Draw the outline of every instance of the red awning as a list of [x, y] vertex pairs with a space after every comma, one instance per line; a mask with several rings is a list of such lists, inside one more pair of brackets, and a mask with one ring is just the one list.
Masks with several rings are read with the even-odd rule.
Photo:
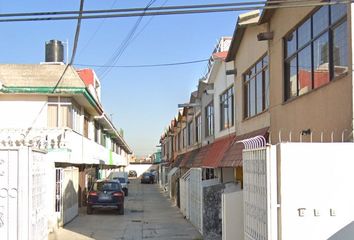
[[244, 145], [241, 143], [237, 143], [237, 140], [238, 141], [250, 138], [257, 136], [264, 136], [267, 140], [268, 136], [268, 126], [267, 128], [263, 128], [246, 134], [241, 135], [236, 137], [234, 142], [225, 153], [222, 159], [219, 164], [219, 167], [236, 167], [241, 166], [243, 165], [242, 158], [242, 150], [244, 149]]
[[267, 134], [268, 128], [264, 128], [249, 133], [238, 136], [234, 134], [216, 140], [212, 143], [203, 147], [178, 155], [176, 159], [173, 164], [174, 167], [184, 167], [188, 168], [197, 167], [208, 168], [229, 167], [233, 167], [242, 166], [242, 150], [244, 149], [244, 145], [241, 143], [235, 143], [238, 141], [257, 136], [261, 135], [267, 138], [268, 132]]
[[235, 138], [235, 134], [232, 134], [232, 135], [220, 138], [220, 139], [215, 140], [212, 144], [208, 145], [208, 151], [205, 155], [203, 159], [201, 167], [205, 168], [216, 168], [219, 166], [220, 162], [223, 158], [227, 150], [229, 149]]
[[205, 159], [209, 151], [211, 145], [207, 145], [205, 146], [198, 149], [200, 149], [196, 155], [194, 159], [191, 163], [190, 167], [201, 167], [204, 159]]
[[185, 156], [185, 154], [180, 154], [180, 156], [179, 154], [173, 162], [172, 162], [171, 166], [174, 167], [179, 167]]
[[183, 160], [182, 158], [180, 165], [179, 163], [179, 167], [186, 167], [188, 168], [193, 167], [192, 165], [197, 155], [200, 150], [200, 148], [193, 150], [183, 154]]

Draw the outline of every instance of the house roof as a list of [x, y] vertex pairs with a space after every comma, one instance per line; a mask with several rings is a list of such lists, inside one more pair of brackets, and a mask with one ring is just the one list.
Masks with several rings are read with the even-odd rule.
[[78, 74], [75, 69], [70, 65], [65, 72], [66, 65], [52, 64], [0, 64], [0, 92], [10, 94], [39, 94], [50, 95], [52, 94], [73, 95], [78, 103], [87, 106], [87, 107], [92, 106], [94, 110], [90, 111], [91, 114], [97, 114], [99, 115], [103, 113], [103, 109], [101, 105], [88, 90], [85, 84]]
[[245, 30], [247, 26], [254, 25], [258, 24], [259, 20], [259, 14], [260, 14], [259, 10], [254, 10], [256, 11], [253, 11], [242, 14], [239, 15], [231, 43], [226, 60], [227, 62], [232, 61], [234, 60], [239, 47], [241, 41], [243, 37]]
[[[276, 9], [274, 8], [270, 9], [265, 9], [263, 10], [259, 20], [259, 24], [262, 24], [269, 21], [269, 20], [274, 13]], [[264, 5], [266, 6], [270, 4], [270, 2], [275, 1], [273, 0], [267, 0], [266, 4]], [[273, 6], [277, 4], [280, 4], [278, 3], [271, 3], [272, 5]]]
[[228, 51], [222, 51], [224, 52], [220, 52], [214, 53], [212, 56], [214, 61], [215, 60], [219, 60], [224, 61], [226, 58], [228, 54]]
[[198, 91], [193, 91], [191, 94], [190, 99], [190, 103], [195, 103], [196, 99], [198, 95]]
[[2, 84], [6, 86], [17, 87], [50, 87], [54, 88], [58, 82], [61, 77], [60, 84], [56, 87], [79, 87], [83, 88], [86, 87], [84, 83], [76, 71], [72, 66], [69, 66], [67, 70], [63, 76], [62, 75], [67, 65], [49, 64], [0, 64], [0, 80]]
[[261, 135], [262, 136], [264, 136], [267, 140], [268, 134], [268, 127], [250, 132], [236, 137], [234, 141], [229, 148], [225, 153], [225, 154], [220, 162], [219, 167], [236, 167], [241, 166], [243, 165], [242, 158], [242, 150], [244, 149], [244, 145], [238, 141], [242, 140]]

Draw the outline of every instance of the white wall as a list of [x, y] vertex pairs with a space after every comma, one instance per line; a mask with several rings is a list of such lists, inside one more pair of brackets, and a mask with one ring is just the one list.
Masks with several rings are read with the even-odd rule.
[[151, 164], [131, 164], [126, 167], [126, 171], [129, 172], [131, 170], [135, 170], [137, 173], [138, 178], [140, 176], [145, 172], [149, 170], [151, 166], [154, 166]]
[[[231, 133], [235, 132], [235, 127], [232, 127], [228, 129], [220, 130], [220, 95], [228, 88], [232, 85], [234, 84], [234, 80], [233, 75], [229, 76], [226, 76], [225, 71], [225, 63], [221, 62], [218, 69], [214, 69], [217, 71], [216, 76], [214, 82], [214, 103], [215, 125], [215, 139], [222, 137]], [[234, 118], [235, 120], [235, 115]]]
[[[354, 221], [354, 193], [353, 189], [354, 177], [353, 171], [354, 167], [354, 143], [287, 143], [278, 145], [278, 167], [280, 164], [281, 175], [280, 183], [281, 211], [281, 239], [291, 240], [306, 239], [314, 239], [319, 240], [328, 238], [345, 240], [353, 239], [354, 226], [345, 227]], [[304, 216], [299, 216], [299, 208], [304, 208]], [[331, 208], [335, 211], [335, 217], [330, 214]], [[316, 216], [314, 211], [318, 211], [320, 215]]]
[[244, 240], [243, 214], [243, 192], [239, 190], [234, 192], [226, 192], [222, 194], [222, 240]]
[[222, 176], [223, 180], [222, 178], [223, 183], [233, 182], [235, 181], [234, 172], [234, 168], [222, 168]]
[[[22, 95], [8, 96], [0, 95], [0, 112], [2, 117], [0, 119], [0, 126], [8, 128], [26, 128], [30, 127], [39, 128], [47, 127], [47, 105], [46, 107], [47, 100], [47, 96], [34, 96], [28, 95], [24, 96]], [[34, 125], [31, 124], [35, 121]]]

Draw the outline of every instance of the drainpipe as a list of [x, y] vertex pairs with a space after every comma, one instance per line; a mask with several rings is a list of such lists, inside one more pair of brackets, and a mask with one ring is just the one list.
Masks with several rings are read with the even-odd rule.
[[350, 6], [350, 15], [349, 13], [350, 19], [350, 27], [351, 25], [350, 33], [350, 37], [351, 43], [350, 47], [351, 59], [351, 69], [350, 69], [352, 73], [352, 89], [351, 93], [352, 101], [352, 109], [351, 118], [352, 116], [351, 123], [352, 132], [351, 135], [353, 143], [354, 141], [354, 78], [353, 74], [354, 64], [354, 56], [353, 52], [354, 46], [354, 19], [352, 15], [352, 14], [354, 11], [354, 3], [351, 3]]
[[[272, 120], [271, 107], [271, 87], [272, 86], [271, 79], [271, 64], [270, 47], [270, 41], [272, 40], [268, 40], [267, 43], [267, 47], [268, 47], [267, 51], [268, 59], [268, 70], [269, 86], [268, 101], [269, 101], [268, 105], [269, 117], [269, 131], [273, 131], [271, 129], [272, 124]], [[267, 32], [271, 32], [270, 25], [270, 24], [268, 21], [266, 24], [267, 28]], [[272, 142], [271, 136], [270, 135], [268, 139], [269, 143]]]

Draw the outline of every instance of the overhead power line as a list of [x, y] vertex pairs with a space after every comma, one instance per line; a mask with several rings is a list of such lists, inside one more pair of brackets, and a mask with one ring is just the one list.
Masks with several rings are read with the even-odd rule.
[[166, 63], [156, 64], [152, 64], [134, 65], [103, 65], [85, 64], [81, 64], [79, 63], [73, 65], [77, 66], [96, 67], [118, 68], [141, 68], [160, 67], [171, 66], [182, 65], [193, 64], [195, 63], [206, 62], [210, 59], [202, 59], [200, 60], [189, 61], [181, 62]]
[[[91, 42], [95, 37], [96, 35], [102, 27], [106, 20], [107, 19], [102, 19], [100, 23], [96, 29], [91, 35], [91, 36], [83, 47], [80, 49], [79, 54], [80, 56], [80, 53], [84, 52], [85, 49], [89, 46]], [[115, 0], [111, 6], [110, 9], [112, 9], [115, 5], [117, 1], [118, 0]]]
[[[129, 45], [142, 20], [144, 16], [145, 15], [141, 15], [137, 20], [134, 25], [118, 48], [119, 49], [116, 49], [108, 62], [106, 62], [106, 65], [114, 65], [118, 61]], [[144, 9], [143, 13], [145, 13], [149, 8], [153, 4], [154, 4], [156, 0], [150, 0]], [[104, 69], [101, 75], [101, 79], [102, 79], [110, 72], [111, 68], [107, 68], [105, 69]]]
[[[171, 6], [167, 6], [162, 8], [160, 7], [150, 7], [147, 11], [162, 10], [167, 10], [190, 9], [200, 8], [223, 7], [241, 6], [246, 5], [261, 5], [266, 4], [266, 1], [252, 1], [254, 2], [240, 3], [232, 3], [210, 4], [189, 5]], [[62, 15], [79, 14], [79, 11], [57, 11], [53, 12], [39, 12], [17, 13], [6, 13], [0, 14], [0, 17], [8, 17], [31, 16], [55, 15]], [[142, 11], [146, 11], [146, 8], [125, 8], [123, 9], [113, 9], [91, 10], [87, 10], [83, 11], [83, 14], [106, 13], [129, 12]], [[268, 3], [271, 4], [276, 4], [289, 2], [284, 0], [278, 0]], [[312, 1], [319, 2], [319, 0], [294, 0], [291, 2], [307, 2]]]
[[54, 93], [57, 88], [59, 85], [70, 65], [71, 66], [73, 64], [75, 57], [77, 49], [78, 42], [81, 26], [81, 18], [84, 4], [84, 0], [80, 0], [80, 11], [77, 23], [77, 25], [74, 40], [73, 49], [71, 58], [69, 62], [66, 66], [61, 76], [58, 80], [52, 91]]
[[[52, 93], [56, 93], [55, 92], [63, 78], [69, 67], [73, 63], [75, 56], [78, 42], [81, 25], [81, 19], [80, 17], [82, 14], [84, 4], [84, 0], [80, 0], [80, 6], [79, 17], [77, 22], [76, 33], [75, 31], [74, 45], [72, 54], [70, 62], [66, 65], [64, 69], [57, 82], [53, 88]], [[28, 127], [24, 137], [25, 138], [27, 137], [33, 128], [33, 127], [39, 118], [47, 103], [45, 102], [40, 110], [34, 119], [29, 127]]]
[[[160, 11], [143, 12], [131, 13], [109, 14], [105, 14], [87, 15], [81, 16], [82, 19], [89, 19], [112, 18], [134, 17], [145, 16], [154, 16], [171, 15], [194, 14], [210, 13], [231, 12], [239, 11], [256, 10], [269, 9], [292, 8], [311, 7], [328, 5], [343, 4], [353, 3], [354, 0], [338, 0], [329, 2], [315, 1], [307, 0], [309, 1], [304, 1], [280, 1], [285, 3], [283, 4], [270, 4], [274, 1], [268, 3], [264, 6], [249, 6], [249, 4], [244, 7], [224, 7], [190, 10]], [[69, 20], [77, 19], [77, 16], [55, 16], [53, 17], [43, 17], [21, 18], [10, 18], [0, 19], [0, 22], [16, 22], [39, 21]], [[195, 7], [179, 6], [181, 7], [177, 9], [190, 9]], [[114, 10], [96, 10], [106, 13]], [[244, 5], [246, 3], [238, 3], [238, 6]], [[164, 10], [168, 7], [166, 7], [159, 9]]]

